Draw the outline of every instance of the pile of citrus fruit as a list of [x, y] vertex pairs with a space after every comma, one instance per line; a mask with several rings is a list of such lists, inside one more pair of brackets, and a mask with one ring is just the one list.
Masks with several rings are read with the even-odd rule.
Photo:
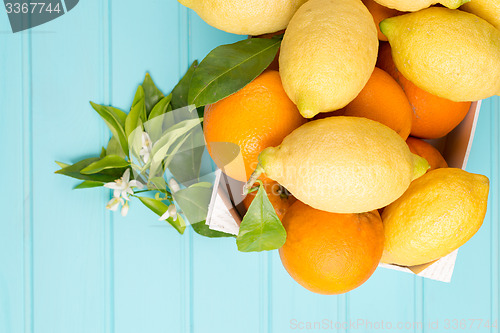
[[[287, 233], [286, 241], [279, 251], [284, 267], [297, 282], [311, 291], [324, 294], [344, 293], [357, 287], [369, 278], [380, 262], [409, 266], [424, 264], [447, 255], [468, 241], [479, 229], [485, 216], [489, 187], [488, 177], [449, 167], [439, 151], [425, 140], [444, 137], [464, 119], [473, 101], [500, 94], [500, 2], [496, 0], [472, 0], [462, 9], [463, 0], [443, 0], [438, 6], [431, 0], [250, 0], [179, 0], [185, 5], [193, 9], [208, 23], [227, 32], [249, 35], [269, 34], [285, 29], [278, 63], [273, 65], [241, 90], [205, 108], [204, 133], [210, 155], [217, 161], [216, 142], [229, 142], [239, 146], [244, 166], [222, 168], [228, 176], [246, 183], [247, 190], [258, 177]], [[256, 194], [251, 192], [243, 201], [249, 207]]]

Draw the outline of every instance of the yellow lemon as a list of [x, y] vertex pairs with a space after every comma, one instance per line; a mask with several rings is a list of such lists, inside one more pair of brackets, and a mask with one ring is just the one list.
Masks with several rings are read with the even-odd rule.
[[435, 95], [457, 102], [478, 100], [487, 98], [500, 93], [500, 31], [484, 20], [472, 14], [461, 11], [438, 7], [433, 7], [416, 12], [386, 19], [380, 23], [381, 31], [387, 36], [392, 49], [393, 58], [397, 68], [405, 77], [421, 88]]
[[207, 23], [221, 30], [235, 34], [246, 35], [259, 35], [278, 31], [286, 28], [295, 11], [307, 0], [275, 0], [271, 1], [265, 0], [178, 0], [181, 4], [194, 10]]
[[408, 266], [423, 264], [440, 258], [450, 253], [468, 241], [478, 230], [481, 226], [486, 213], [489, 185], [489, 181], [486, 176], [469, 173], [460, 169], [450, 168], [441, 168], [430, 171], [421, 177], [413, 181], [406, 192], [397, 200], [385, 208], [382, 214], [385, 236], [384, 252], [382, 262]]
[[401, 11], [414, 12], [431, 6], [439, 3], [448, 8], [455, 9], [459, 7], [464, 3], [471, 0], [442, 0], [438, 1], [432, 0], [374, 0], [383, 6]]
[[377, 30], [372, 17], [370, 13], [360, 0], [310, 0], [300, 7], [290, 22], [283, 39], [279, 59], [280, 73], [284, 88], [290, 98], [298, 107], [301, 114], [306, 118], [310, 118], [321, 112], [327, 112], [339, 109], [345, 106], [357, 96], [369, 79], [376, 63], [378, 44]]
[[402, 195], [413, 179], [425, 173], [429, 166], [426, 160], [410, 152], [405, 142], [395, 131], [384, 125], [375, 121], [360, 117], [346, 117], [338, 116], [308, 122], [295, 130], [284, 139], [280, 146], [265, 148], [258, 157], [260, 166], [248, 183], [251, 183], [261, 170], [270, 178], [281, 184], [299, 200], [316, 209], [336, 213], [361, 213], [384, 207]]
[[484, 19], [490, 23], [498, 29], [500, 29], [500, 0], [474, 0], [464, 4], [460, 9], [476, 15]]

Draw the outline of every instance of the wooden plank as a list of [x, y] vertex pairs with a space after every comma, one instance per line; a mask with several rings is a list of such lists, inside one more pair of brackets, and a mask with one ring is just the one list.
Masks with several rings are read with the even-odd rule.
[[[187, 237], [179, 235], [174, 229], [164, 222], [158, 221], [158, 217], [136, 200], [132, 200], [129, 215], [124, 218], [114, 213], [114, 294], [115, 332], [186, 332], [185, 318], [189, 297], [185, 292], [189, 279], [184, 273], [186, 259], [184, 254]], [[139, 4], [135, 1], [113, 1], [111, 8], [111, 96], [110, 103], [128, 112], [138, 85], [142, 83], [146, 72], [150, 73], [154, 81], [163, 92], [168, 94], [180, 77], [181, 70], [179, 50], [188, 40], [179, 38], [181, 31], [179, 12], [180, 5], [174, 1], [152, 1]]]
[[99, 154], [100, 147], [103, 143], [103, 123], [88, 104], [89, 99], [97, 100], [102, 99], [104, 74], [103, 65], [104, 58], [102, 40], [103, 19], [99, 15], [102, 10], [100, 2], [82, 2], [73, 10], [64, 16], [32, 30], [32, 72], [29, 84], [32, 90], [32, 117], [28, 120], [31, 136], [30, 146], [31, 152], [32, 182], [33, 256], [33, 280], [34, 304], [33, 324], [34, 332], [105, 332], [106, 315], [105, 280], [105, 270], [103, 256], [105, 245], [103, 226], [106, 221], [104, 208], [106, 197], [102, 190], [70, 191], [77, 182], [53, 173], [58, 168], [54, 161], [74, 162], [86, 156]]
[[2, 106], [0, 113], [0, 140], [3, 144], [1, 159], [4, 183], [0, 203], [0, 209], [3, 213], [3, 220], [0, 224], [0, 243], [2, 247], [0, 254], [0, 332], [31, 332], [32, 301], [31, 284], [31, 241], [30, 226], [31, 222], [29, 214], [30, 201], [25, 199], [29, 192], [29, 184], [24, 181], [24, 175], [29, 172], [29, 161], [25, 161], [24, 146], [25, 130], [25, 117], [30, 113], [29, 96], [29, 91], [24, 91], [25, 86], [29, 86], [25, 79], [30, 74], [29, 67], [29, 57], [22, 57], [25, 52], [29, 55], [27, 48], [29, 42], [30, 34], [12, 34], [7, 20], [1, 20], [0, 25], [0, 46], [9, 52], [0, 52], [0, 74], [3, 78], [0, 82], [0, 99]]
[[473, 173], [484, 174], [490, 178], [490, 192], [488, 213], [481, 228], [475, 236], [460, 249], [451, 283], [447, 284], [428, 280], [424, 284], [424, 319], [443, 330], [465, 330], [477, 332], [498, 332], [498, 328], [491, 328], [491, 320], [498, 318], [498, 310], [496, 314], [492, 312], [494, 304], [498, 305], [498, 293], [492, 294], [493, 289], [498, 290], [498, 253], [493, 253], [492, 249], [497, 248], [498, 240], [498, 228], [493, 229], [492, 225], [498, 223], [498, 173], [494, 174], [494, 170], [498, 170], [498, 140], [498, 132], [499, 126], [497, 114], [499, 110], [493, 107], [494, 103], [493, 98], [483, 102], [481, 111], [468, 165], [466, 170]]

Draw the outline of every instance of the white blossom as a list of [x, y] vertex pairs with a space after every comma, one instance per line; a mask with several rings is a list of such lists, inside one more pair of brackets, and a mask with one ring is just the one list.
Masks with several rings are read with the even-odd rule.
[[121, 197], [126, 200], [129, 200], [128, 195], [133, 195], [134, 193], [131, 187], [143, 188], [144, 185], [140, 182], [136, 180], [130, 180], [130, 169], [127, 168], [122, 177], [112, 182], [107, 183], [103, 186], [114, 190], [114, 197], [117, 198]]
[[152, 144], [151, 140], [149, 136], [146, 132], [143, 132], [142, 135], [142, 147], [139, 153], [140, 156], [142, 156], [144, 163], [148, 163], [152, 149]]
[[166, 220], [171, 217], [172, 217], [175, 222], [177, 219], [177, 209], [175, 205], [174, 204], [170, 204], [167, 210], [159, 219], [161, 221]]

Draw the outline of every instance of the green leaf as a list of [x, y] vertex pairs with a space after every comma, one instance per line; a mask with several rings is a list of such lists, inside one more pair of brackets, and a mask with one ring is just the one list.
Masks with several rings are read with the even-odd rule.
[[145, 124], [145, 128], [147, 133], [149, 134], [150, 138], [153, 142], [157, 141], [161, 137], [163, 130], [163, 124], [166, 116], [165, 115], [168, 111], [170, 105], [170, 101], [172, 97], [172, 94], [169, 95], [161, 99], [155, 106], [151, 112], [148, 120]]
[[145, 103], [143, 98], [142, 100], [140, 100], [132, 107], [130, 112], [127, 117], [125, 125], [125, 130], [127, 139], [130, 135], [137, 127], [142, 126], [142, 122], [141, 117], [146, 114], [145, 113]]
[[143, 82], [142, 85], [145, 95], [146, 116], [145, 118], [147, 119], [150, 113], [154, 106], [158, 103], [160, 99], [164, 97], [163, 93], [157, 88], [152, 79], [148, 72], [147, 73]]
[[103, 146], [101, 150], [100, 158], [104, 158], [107, 154], [107, 152], [105, 148]]
[[128, 154], [128, 150], [127, 137], [124, 129], [125, 123], [127, 116], [124, 112], [118, 109], [108, 106], [99, 105], [92, 102], [89, 102], [92, 106], [98, 113], [105, 122], [113, 134], [117, 139], [120, 144], [122, 149], [125, 154]]
[[[159, 216], [161, 216], [168, 210], [168, 206], [161, 201], [152, 198], [144, 197], [137, 196], [143, 204]], [[166, 221], [170, 224], [181, 234], [185, 231], [186, 225], [179, 213], [175, 222], [172, 218], [168, 218]]]
[[66, 167], [55, 172], [56, 174], [60, 174], [68, 176], [74, 178], [84, 180], [96, 181], [103, 182], [111, 182], [119, 178], [123, 175], [124, 169], [107, 169], [95, 174], [87, 175], [89, 174], [82, 174], [81, 171], [93, 163], [98, 161], [101, 159], [96, 157], [97, 158], [89, 158], [78, 162], [72, 165]]
[[212, 191], [212, 186], [209, 182], [210, 187], [206, 186], [206, 182], [201, 185], [196, 186], [196, 183], [188, 188], [179, 190], [172, 195], [175, 201], [181, 209], [188, 221], [192, 224], [205, 220], [208, 212], [208, 207], [210, 202]]
[[205, 224], [205, 221], [200, 221], [202, 222], [195, 223], [191, 225], [194, 231], [199, 234], [203, 236], [211, 238], [230, 237], [235, 237], [234, 235], [214, 230], [210, 229], [209, 226]]
[[282, 247], [286, 240], [286, 232], [265, 192], [263, 186], [260, 186], [256, 195], [242, 221], [236, 241], [237, 245], [239, 251], [246, 252], [273, 250]]
[[139, 85], [138, 89], [136, 91], [132, 105], [133, 108], [140, 100], [141, 100], [145, 99], [145, 95], [144, 90], [142, 86], [143, 85]]
[[70, 166], [70, 164], [62, 163], [64, 162], [55, 161], [55, 162], [58, 166], [62, 168], [66, 168], [66, 167]]
[[188, 104], [194, 104], [198, 107], [209, 104], [211, 104], [236, 92], [249, 83], [265, 70], [273, 60], [281, 44], [281, 40], [275, 39], [252, 38], [231, 44], [220, 46], [211, 51], [199, 65], [196, 69], [191, 81], [188, 96]]
[[152, 177], [150, 180], [150, 182], [153, 186], [154, 189], [161, 190], [165, 190], [167, 186], [167, 184], [164, 178], [162, 177]]
[[80, 171], [80, 173], [85, 174], [94, 174], [106, 169], [121, 169], [125, 168], [129, 166], [129, 162], [125, 161], [122, 157], [115, 155], [108, 155], [103, 158], [99, 160], [92, 163]]
[[75, 186], [74, 189], [84, 189], [89, 188], [100, 187], [104, 185], [104, 183], [103, 182], [93, 181], [83, 181], [83, 182]]
[[191, 81], [193, 75], [198, 65], [198, 61], [196, 59], [191, 65], [186, 73], [183, 77], [174, 88], [172, 91], [172, 99], [171, 103], [173, 108], [176, 109], [187, 106], [188, 104], [188, 94]]
[[149, 116], [148, 120], [150, 120], [167, 112], [169, 106], [171, 102], [172, 96], [172, 94], [169, 94], [169, 95], [161, 99], [153, 108]]
[[167, 129], [159, 140], [155, 144], [152, 150], [152, 156], [150, 172], [150, 176], [156, 176], [156, 172], [158, 169], [162, 161], [168, 156], [169, 151], [173, 144], [177, 142], [177, 140], [182, 140], [183, 136], [188, 133], [191, 129], [200, 124], [200, 118], [196, 118], [194, 119], [186, 120], [179, 123]]
[[108, 145], [106, 149], [106, 155], [115, 155], [125, 158], [126, 156], [121, 147], [115, 136], [112, 136], [108, 143]]
[[182, 184], [187, 185], [191, 182], [194, 182], [198, 180], [200, 173], [202, 158], [205, 149], [203, 131], [200, 129], [194, 129], [182, 144], [176, 153], [172, 155], [167, 165], [169, 170], [176, 179]]

